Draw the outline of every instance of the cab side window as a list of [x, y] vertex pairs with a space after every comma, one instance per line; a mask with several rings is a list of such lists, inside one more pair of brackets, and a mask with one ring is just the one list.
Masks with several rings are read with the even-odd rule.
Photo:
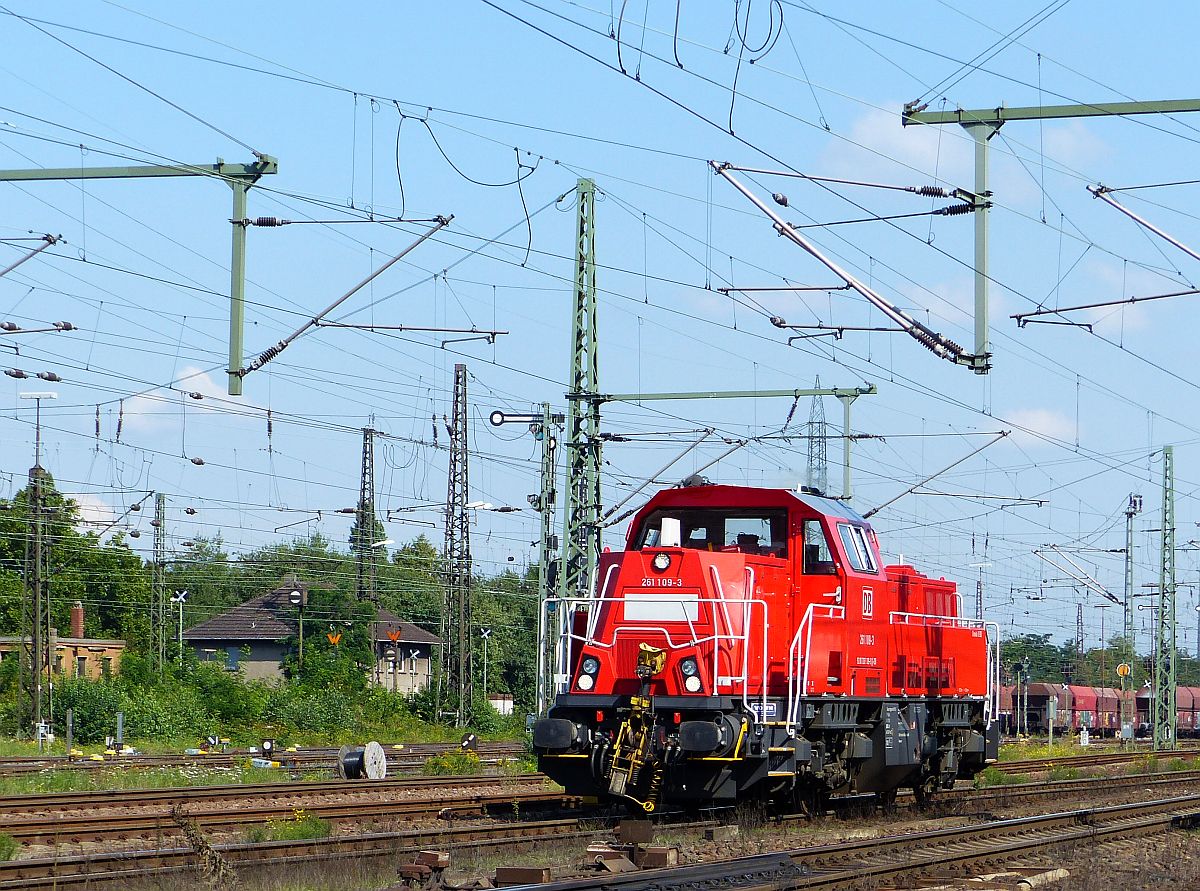
[[871, 573], [878, 573], [874, 555], [865, 535], [862, 527], [844, 523], [838, 523], [838, 530], [848, 559], [853, 568], [858, 572]]
[[836, 567], [828, 541], [819, 521], [814, 519], [803, 520], [803, 565], [802, 570], [803, 574], [815, 575], [836, 574]]

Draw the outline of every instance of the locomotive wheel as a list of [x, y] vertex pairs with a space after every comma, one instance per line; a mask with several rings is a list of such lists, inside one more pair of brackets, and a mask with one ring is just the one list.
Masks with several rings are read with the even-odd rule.
[[827, 810], [830, 797], [830, 791], [822, 787], [810, 786], [806, 788], [796, 788], [793, 793], [793, 810], [809, 819], [814, 819], [824, 814]]

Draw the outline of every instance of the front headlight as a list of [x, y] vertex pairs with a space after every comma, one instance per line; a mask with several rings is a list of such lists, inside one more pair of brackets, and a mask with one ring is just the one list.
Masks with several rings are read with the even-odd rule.
[[684, 685], [685, 689], [689, 692], [695, 693], [700, 691], [702, 684], [700, 679], [697, 675], [693, 675], [685, 678]]
[[680, 670], [685, 677], [690, 677], [695, 676], [698, 672], [698, 668], [696, 660], [694, 658], [688, 657], [681, 661], [680, 666]]
[[583, 674], [594, 675], [597, 673], [600, 666], [598, 659], [592, 656], [586, 656], [582, 661], [581, 666]]
[[593, 677], [588, 674], [581, 674], [577, 681], [577, 685], [578, 689], [585, 691], [591, 690], [595, 682]]

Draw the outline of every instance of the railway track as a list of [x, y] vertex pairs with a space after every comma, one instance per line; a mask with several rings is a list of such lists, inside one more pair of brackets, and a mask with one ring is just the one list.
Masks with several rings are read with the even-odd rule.
[[1200, 782], [1200, 770], [1163, 773], [1015, 784], [977, 789], [963, 788], [938, 792], [933, 800], [934, 807], [962, 803], [979, 804], [991, 802], [1007, 802], [1021, 798], [1036, 798], [1048, 796], [1094, 795], [1097, 786], [1103, 787], [1103, 791], [1131, 789], [1166, 790]]
[[[702, 887], [752, 887], [759, 891], [793, 889], [847, 889], [934, 872], [958, 873], [1016, 859], [1053, 847], [1075, 843], [1095, 844], [1163, 832], [1181, 820], [1200, 820], [1200, 793], [1132, 804], [1078, 810], [929, 831], [842, 842], [732, 860], [605, 876], [602, 885], [610, 891], [669, 891]], [[597, 886], [596, 876], [516, 888], [543, 891], [582, 891]]]
[[[226, 768], [244, 765], [248, 759], [260, 754], [247, 749], [191, 755], [185, 754], [135, 754], [107, 756], [101, 761], [63, 756], [0, 757], [0, 776], [17, 776], [49, 770], [95, 770], [109, 768], [161, 768], [195, 766]], [[384, 748], [388, 756], [389, 769], [404, 770], [421, 769], [428, 757], [462, 749], [458, 743], [442, 744], [386, 744]], [[289, 752], [277, 751], [272, 757], [285, 768], [297, 770], [333, 767], [338, 751], [337, 747], [320, 747]], [[477, 752], [483, 764], [519, 757], [525, 753], [525, 745], [519, 742], [480, 742]]]
[[[214, 787], [173, 790], [141, 790], [131, 793], [64, 793], [0, 799], [0, 831], [25, 845], [41, 844], [58, 845], [113, 840], [168, 838], [180, 832], [171, 813], [176, 806], [191, 820], [206, 831], [229, 831], [264, 825], [267, 820], [291, 818], [296, 809], [331, 822], [352, 820], [358, 822], [434, 819], [441, 817], [483, 816], [493, 809], [512, 811], [535, 806], [575, 806], [579, 800], [547, 789], [540, 774], [517, 777], [458, 777], [347, 783], [262, 784], [249, 787]], [[437, 797], [400, 798], [400, 793], [433, 789]], [[446, 793], [447, 787], [461, 791]]]
[[[759, 889], [851, 888], [866, 880], [882, 881], [923, 872], [969, 868], [1075, 841], [1099, 841], [1164, 831], [1180, 813], [1194, 813], [1200, 806], [1200, 793], [1128, 805], [1089, 809], [924, 832], [849, 841], [724, 862], [692, 865], [603, 878], [605, 887], [618, 891], [661, 891], [748, 881]], [[398, 861], [421, 848], [485, 848], [593, 837], [597, 828], [581, 829], [578, 819], [560, 819], [373, 833], [308, 841], [214, 845], [233, 867], [266, 868], [354, 858], [392, 858]], [[128, 884], [140, 879], [192, 876], [196, 856], [187, 848], [171, 847], [155, 850], [51, 857], [0, 863], [0, 889], [94, 887]], [[596, 886], [596, 876], [537, 886], [545, 891], [579, 891]], [[676, 825], [692, 829], [709, 823]]]
[[991, 766], [1006, 772], [1033, 772], [1047, 770], [1057, 767], [1079, 767], [1102, 766], [1113, 764], [1129, 763], [1156, 757], [1160, 759], [1180, 758], [1187, 760], [1200, 758], [1200, 752], [1193, 749], [1187, 749], [1160, 753], [1134, 751], [1110, 752], [1054, 758], [1052, 757], [998, 762]]
[[[392, 832], [380, 832], [313, 840], [254, 843], [218, 844], [212, 846], [233, 866], [273, 867], [362, 858], [400, 858], [431, 847], [460, 849], [497, 847], [594, 836], [596, 828], [581, 829], [577, 818], [527, 822], [507, 822], [488, 825], [452, 826]], [[64, 888], [82, 886], [126, 885], [141, 880], [178, 878], [182, 888], [185, 875], [192, 880], [197, 856], [187, 847], [167, 847], [155, 850], [84, 854], [0, 862], [0, 889]]]
[[440, 789], [450, 786], [495, 786], [501, 784], [529, 784], [545, 782], [541, 774], [519, 774], [510, 776], [399, 777], [380, 780], [344, 781], [307, 781], [186, 787], [174, 789], [156, 789], [46, 793], [0, 797], [0, 827], [19, 814], [56, 813], [97, 808], [130, 808], [138, 806], [158, 806], [165, 810], [175, 804], [191, 805], [264, 799], [278, 802], [281, 808], [289, 808], [319, 795], [338, 795], [356, 797], [379, 796], [406, 790]]

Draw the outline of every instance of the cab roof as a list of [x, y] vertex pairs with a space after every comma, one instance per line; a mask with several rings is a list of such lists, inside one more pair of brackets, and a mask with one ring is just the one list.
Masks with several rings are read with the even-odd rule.
[[842, 502], [832, 498], [785, 489], [719, 485], [703, 485], [671, 488], [658, 492], [638, 512], [629, 528], [631, 536], [637, 531], [648, 513], [665, 508], [731, 509], [744, 508], [765, 508], [790, 509], [800, 504], [817, 514], [836, 519], [843, 519], [869, 526], [860, 514]]

